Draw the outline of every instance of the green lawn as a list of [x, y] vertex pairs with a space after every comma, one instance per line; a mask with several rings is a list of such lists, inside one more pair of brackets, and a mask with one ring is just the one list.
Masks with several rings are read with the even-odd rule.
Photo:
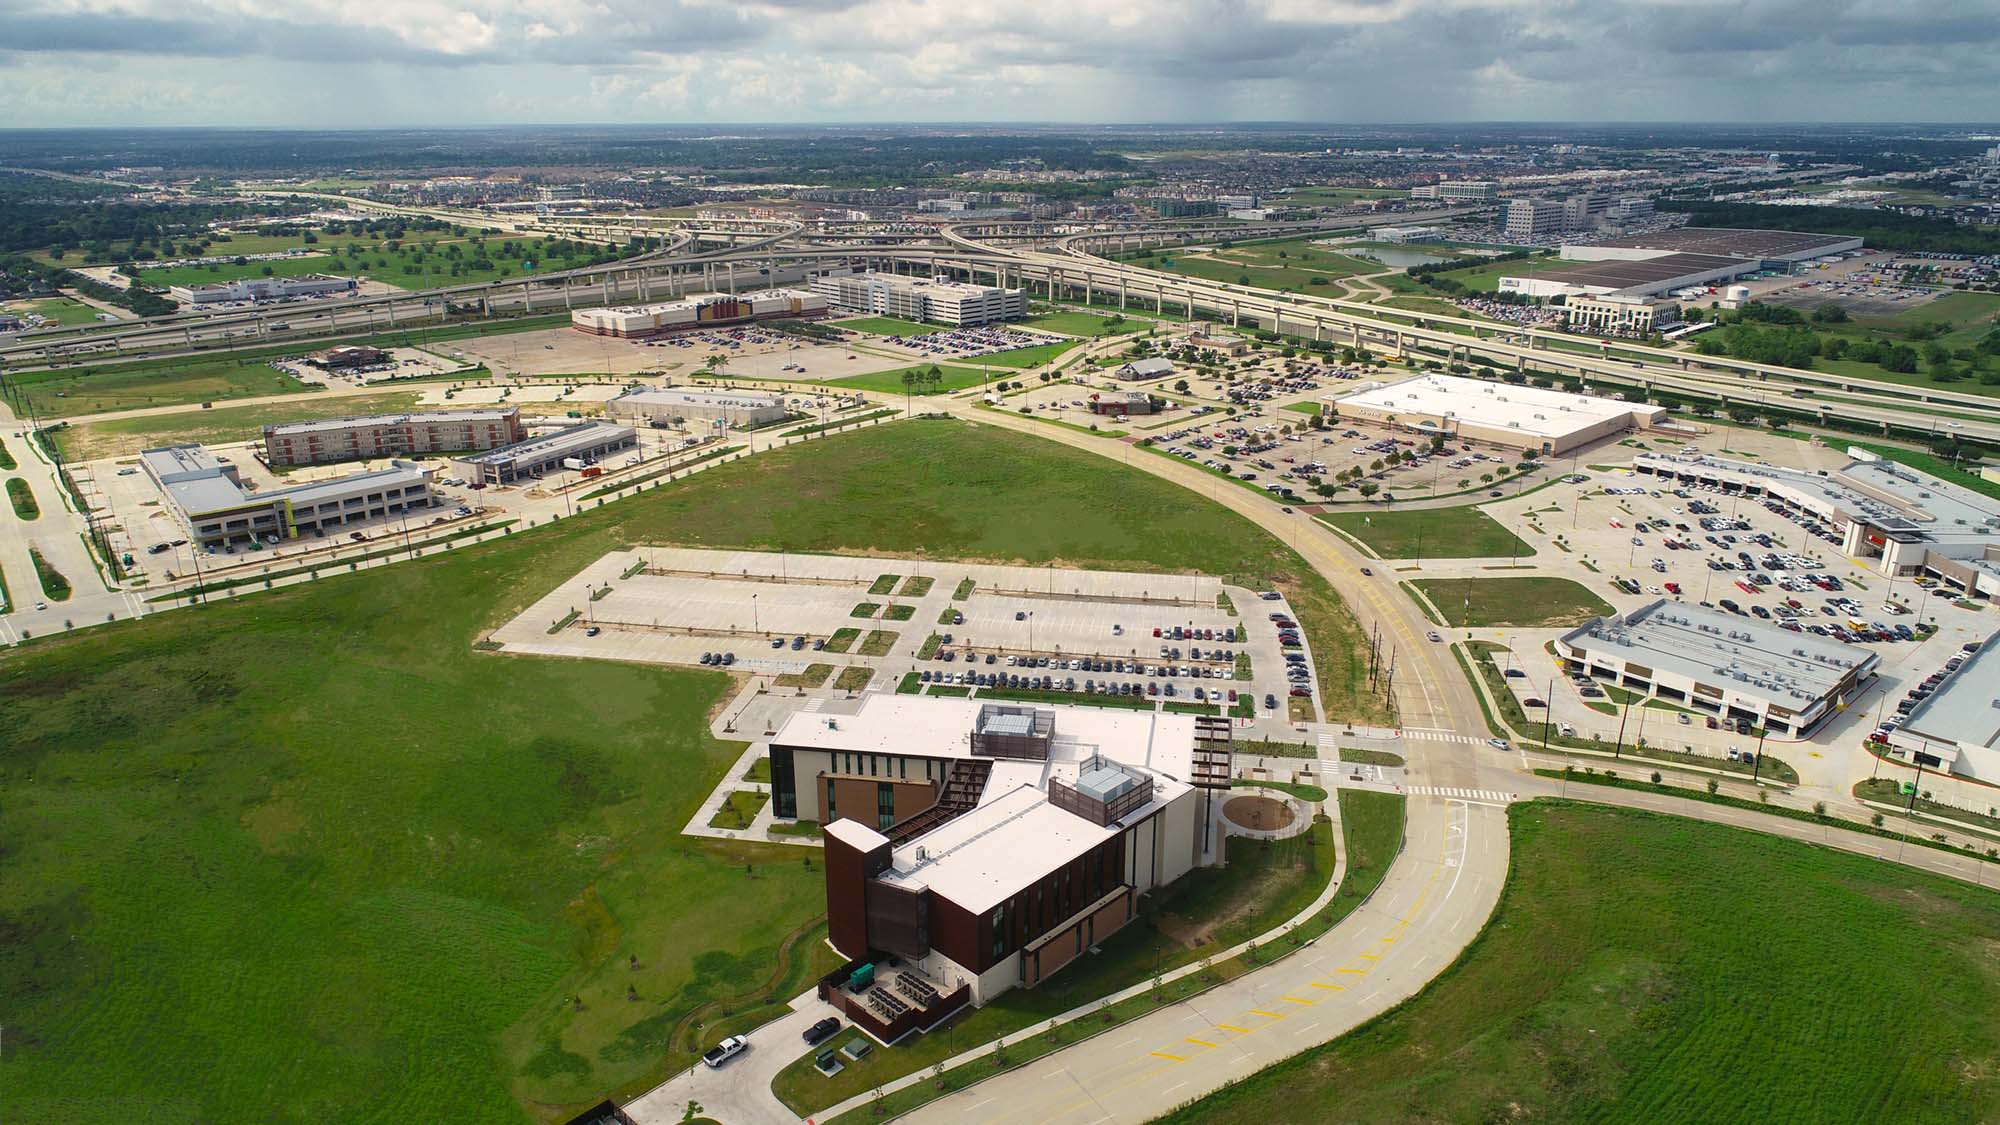
[[1037, 314], [1017, 323], [1019, 327], [1081, 337], [1096, 337], [1141, 331], [1153, 326], [1152, 320], [1107, 314], [1065, 311]]
[[902, 395], [907, 392], [901, 378], [905, 372], [924, 373], [937, 365], [942, 378], [934, 387], [919, 384], [912, 392], [919, 396], [935, 393], [949, 393], [1012, 375], [1007, 371], [983, 372], [973, 368], [954, 366], [921, 364], [905, 368], [867, 373], [828, 381], [826, 385], [843, 390], [872, 391], [885, 394]]
[[554, 327], [568, 322], [564, 316], [534, 316], [491, 321], [470, 321], [417, 330], [295, 342], [53, 370], [10, 373], [9, 381], [46, 418], [306, 391], [308, 386], [269, 366], [268, 359], [346, 343], [365, 343], [384, 348], [495, 336]]
[[943, 330], [948, 326], [937, 324], [931, 324], [884, 316], [868, 316], [830, 322], [835, 327], [874, 335], [902, 337], [927, 334]]
[[2000, 1093], [2000, 965], [1988, 952], [2000, 930], [2000, 896], [1956, 882], [1757, 833], [1632, 811], [1538, 801], [1511, 809], [1513, 847], [1508, 883], [1496, 915], [1462, 958], [1413, 1000], [1331, 1044], [1273, 1067], [1162, 1120], [1200, 1125], [1300, 1120], [1709, 1122], [1716, 1121], [1973, 1121], [1990, 1119]]
[[95, 323], [100, 310], [76, 300], [65, 297], [53, 297], [11, 302], [0, 307], [0, 311], [19, 314], [34, 313], [54, 320], [56, 326], [86, 325]]
[[1447, 625], [1480, 627], [1503, 626], [1544, 628], [1580, 624], [1589, 619], [1614, 613], [1613, 607], [1584, 586], [1563, 577], [1502, 577], [1465, 579], [1419, 579], [1414, 582], [1444, 616]]
[[1400, 198], [1407, 195], [1407, 190], [1390, 188], [1313, 186], [1294, 189], [1281, 193], [1281, 198], [1289, 202], [1300, 204], [1343, 205], [1354, 201], [1384, 198]]
[[60, 602], [68, 600], [73, 592], [73, 588], [67, 577], [55, 568], [37, 547], [31, 546], [28, 549], [30, 560], [44, 594], [51, 601]]
[[1537, 552], [1476, 506], [1332, 513], [1316, 517], [1360, 540], [1385, 559], [1440, 558], [1530, 557]]
[[972, 358], [964, 361], [1015, 369], [1023, 369], [1041, 365], [1054, 359], [1078, 345], [1072, 342], [1063, 342], [1012, 349]]
[[[642, 542], [815, 551], [872, 551], [1127, 569], [1160, 568], [1274, 579], [1313, 634], [1323, 695], [1366, 718], [1359, 632], [1331, 592], [1284, 547], [1237, 516], [1105, 459], [958, 421], [891, 424], [738, 461], [568, 521], [387, 568], [34, 642], [0, 655], [0, 780], [9, 796], [0, 834], [0, 1009], [5, 1011], [8, 1081], [0, 1086], [0, 1119], [227, 1120], [274, 1089], [317, 1120], [558, 1117], [607, 1094], [631, 1095], [688, 1062], [694, 1036], [680, 1021], [714, 1003], [706, 1033], [754, 1021], [762, 997], [804, 987], [821, 947], [811, 930], [823, 901], [823, 878], [789, 849], [686, 840], [677, 833], [741, 749], [706, 736], [706, 719], [730, 680], [718, 672], [481, 654], [472, 642], [604, 552]], [[1106, 489], [1133, 502], [1106, 509]]]
[[416, 391], [395, 391], [331, 398], [303, 397], [294, 402], [260, 404], [73, 423], [56, 433], [67, 457], [87, 459], [133, 455], [144, 449], [180, 442], [224, 443], [258, 438], [264, 425], [335, 414], [350, 415], [404, 411], [415, 406], [421, 395]]
[[189, 360], [140, 362], [91, 368], [19, 373], [10, 377], [43, 416], [62, 417], [158, 406], [302, 392], [314, 389], [268, 364], [267, 360], [218, 355]]
[[[437, 238], [420, 234], [391, 249], [386, 241], [347, 237], [321, 238], [310, 255], [279, 259], [140, 270], [140, 280], [154, 286], [204, 284], [258, 276], [294, 277], [309, 274], [367, 277], [393, 286], [411, 289], [491, 281], [587, 266], [614, 258], [602, 246], [561, 239], [542, 240], [520, 236], [488, 236], [484, 240]], [[235, 243], [212, 246], [208, 256], [257, 253], [257, 249]], [[284, 247], [303, 245], [295, 236]]]

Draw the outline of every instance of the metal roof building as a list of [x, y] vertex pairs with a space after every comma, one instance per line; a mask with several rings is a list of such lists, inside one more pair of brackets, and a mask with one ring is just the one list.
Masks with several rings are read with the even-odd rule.
[[1795, 633], [1749, 618], [1664, 598], [1624, 614], [1598, 618], [1556, 639], [1556, 651], [1569, 669], [1702, 712], [1766, 727], [1776, 738], [1801, 738], [1836, 711], [1876, 674], [1880, 658], [1872, 652], [1802, 632]]

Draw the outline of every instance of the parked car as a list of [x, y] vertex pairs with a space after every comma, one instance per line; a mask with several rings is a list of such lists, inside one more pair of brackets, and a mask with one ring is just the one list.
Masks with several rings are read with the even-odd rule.
[[749, 1044], [745, 1036], [730, 1036], [703, 1054], [703, 1063], [711, 1068], [719, 1068], [730, 1059], [747, 1050]]
[[816, 1045], [836, 1033], [841, 1026], [839, 1018], [829, 1017], [812, 1024], [803, 1034], [803, 1039], [809, 1045]]

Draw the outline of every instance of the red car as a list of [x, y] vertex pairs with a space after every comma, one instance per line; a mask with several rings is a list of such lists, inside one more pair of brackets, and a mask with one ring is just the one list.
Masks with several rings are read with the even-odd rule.
[[1682, 589], [1678, 583], [1674, 582], [1666, 582], [1663, 587], [1671, 594], [1678, 595], [1682, 593]]

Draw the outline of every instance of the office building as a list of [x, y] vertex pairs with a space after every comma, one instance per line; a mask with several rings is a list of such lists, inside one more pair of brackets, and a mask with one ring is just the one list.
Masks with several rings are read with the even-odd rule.
[[1614, 293], [1601, 297], [1575, 295], [1565, 298], [1565, 318], [1570, 328], [1602, 333], [1628, 335], [1646, 334], [1679, 323], [1679, 305], [1674, 301], [1621, 293]]
[[594, 464], [608, 455], [637, 447], [637, 435], [633, 427], [605, 422], [586, 422], [547, 434], [452, 460], [453, 468], [468, 479], [491, 485], [501, 485]]
[[1964, 594], [1987, 599], [2000, 593], [2000, 500], [1887, 460], [1857, 447], [1847, 451], [1852, 459], [1836, 470], [1813, 472], [1718, 457], [1646, 453], [1634, 458], [1635, 472], [1728, 493], [1767, 498], [1786, 513], [1808, 515], [1838, 536], [1842, 553], [1858, 561], [1867, 560], [1884, 575], [1929, 576]]
[[738, 295], [714, 292], [661, 303], [573, 310], [571, 314], [573, 328], [589, 334], [622, 338], [643, 338], [769, 319], [801, 318], [808, 319], [825, 315], [828, 310], [826, 299], [816, 294], [792, 289], [779, 289]]
[[823, 274], [812, 279], [812, 291], [837, 309], [961, 327], [1001, 322], [1026, 316], [1026, 296], [1022, 290], [961, 283], [942, 278], [918, 278], [878, 272], [848, 271]]
[[[1221, 857], [1220, 807], [1231, 777], [1228, 720], [1107, 708], [1015, 706], [973, 700], [875, 694], [853, 716], [798, 712], [770, 741], [774, 815], [823, 823], [829, 941], [850, 963], [841, 980], [893, 956], [932, 999], [980, 1004], [1013, 987], [1032, 988], [1113, 935], [1136, 915], [1139, 897]], [[834, 993], [856, 1019], [872, 1026], [904, 1015], [865, 989]], [[928, 1004], [918, 1018], [936, 1017]]]
[[161, 489], [173, 514], [195, 545], [210, 547], [323, 535], [346, 525], [395, 516], [432, 507], [431, 472], [420, 465], [398, 461], [387, 468], [260, 493], [242, 483], [239, 469], [199, 445], [185, 444], [143, 451], [139, 457], [145, 474]]
[[1393, 428], [1483, 442], [1528, 454], [1559, 454], [1635, 428], [1650, 429], [1667, 421], [1666, 408], [1612, 399], [1448, 375], [1432, 374], [1321, 399], [1343, 418], [1370, 419]]
[[1421, 185], [1410, 190], [1411, 199], [1432, 200], [1454, 203], [1491, 203], [1497, 199], [1497, 186], [1493, 181], [1475, 180], [1443, 180], [1434, 185]]
[[783, 394], [675, 388], [639, 388], [621, 394], [606, 404], [606, 415], [619, 421], [657, 426], [721, 423], [734, 428], [752, 428], [781, 421], [789, 416]]
[[1509, 200], [1504, 213], [1503, 233], [1508, 239], [1519, 242], [1537, 241], [1562, 229], [1565, 222], [1564, 206], [1558, 201], [1528, 198]]
[[1931, 694], [1917, 703], [1889, 736], [1890, 757], [1926, 766], [1991, 784], [2000, 784], [2000, 689], [2000, 632], [1989, 637], [1955, 669], [1948, 671]]
[[526, 435], [516, 407], [492, 409], [421, 412], [322, 419], [266, 425], [263, 429], [264, 459], [273, 466], [309, 465], [413, 454], [451, 453], [490, 449], [522, 440]]
[[1581, 229], [1594, 226], [1608, 217], [1614, 201], [1607, 196], [1586, 193], [1568, 198], [1562, 202], [1564, 225], [1571, 229]]
[[259, 277], [204, 284], [170, 286], [168, 292], [172, 298], [186, 305], [200, 305], [225, 302], [259, 302], [306, 296], [345, 295], [357, 292], [358, 284], [354, 279], [319, 275], [306, 275], [295, 277]]
[[1215, 196], [1215, 202], [1219, 210], [1227, 211], [1260, 208], [1261, 204], [1260, 198], [1255, 194], [1223, 194]]
[[1595, 620], [1558, 637], [1554, 645], [1565, 670], [1725, 720], [1763, 728], [1775, 739], [1802, 739], [1858, 695], [1877, 672], [1880, 657], [1870, 651], [1808, 633], [1787, 631], [1751, 618], [1663, 598], [1631, 612]]

